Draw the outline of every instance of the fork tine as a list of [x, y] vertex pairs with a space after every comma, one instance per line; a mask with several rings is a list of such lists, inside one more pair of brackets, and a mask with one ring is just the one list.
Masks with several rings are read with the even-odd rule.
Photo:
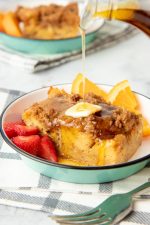
[[98, 219], [96, 220], [90, 221], [86, 220], [88, 221], [63, 221], [59, 222], [61, 221], [55, 221], [62, 225], [110, 225], [112, 221], [107, 219], [101, 221]]
[[80, 218], [76, 220], [57, 220], [55, 221], [61, 224], [65, 224], [68, 225], [72, 224], [75, 225], [79, 224], [77, 225], [86, 224], [90, 224], [88, 225], [93, 224], [93, 225], [98, 224], [110, 224], [107, 222], [109, 222], [112, 220], [108, 218], [107, 215], [101, 214], [103, 215], [101, 215], [98, 217], [87, 218], [85, 215], [84, 221], [82, 217], [82, 221]]
[[[87, 225], [88, 224], [83, 222], [82, 223], [66, 223], [64, 222], [64, 223], [59, 223], [60, 225], [77, 225], [78, 224], [78, 225]], [[91, 225], [102, 225], [102, 223], [97, 222], [93, 223]], [[104, 224], [104, 225], [107, 225], [107, 224]], [[109, 224], [109, 223], [108, 223]]]
[[[86, 223], [67, 223], [63, 222], [65, 223], [60, 223], [58, 224], [67, 225], [86, 225]], [[100, 225], [100, 223], [93, 223], [93, 225]], [[106, 224], [105, 223], [105, 225], [106, 225]]]
[[76, 220], [76, 218], [80, 219], [78, 218], [83, 218], [85, 216], [89, 216], [97, 213], [100, 212], [101, 208], [100, 209], [98, 205], [97, 207], [84, 213], [77, 214], [73, 215], [69, 215], [63, 216], [59, 215], [49, 216], [51, 219], [56, 220], [66, 220], [64, 219], [68, 220], [73, 219], [75, 218]]
[[102, 214], [97, 213], [93, 214], [89, 216], [86, 215], [81, 217], [67, 218], [60, 218], [54, 219], [59, 222], [64, 222], [68, 223], [72, 222], [76, 223], [84, 221], [84, 222], [88, 221], [92, 221], [96, 219], [100, 219], [100, 218], [105, 216], [105, 214]]

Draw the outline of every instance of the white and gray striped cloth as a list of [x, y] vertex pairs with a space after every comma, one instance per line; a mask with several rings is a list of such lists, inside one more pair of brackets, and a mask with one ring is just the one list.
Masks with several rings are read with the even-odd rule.
[[[55, 67], [79, 58], [81, 57], [81, 50], [67, 53], [63, 53], [54, 55], [29, 55], [24, 53], [18, 52], [11, 50], [5, 46], [0, 42], [0, 61], [1, 61], [12, 66], [15, 66], [30, 72], [36, 72]], [[96, 38], [92, 43], [87, 46], [86, 55], [91, 54], [104, 49], [115, 45], [125, 40], [138, 33], [138, 31], [134, 28], [127, 25], [123, 23], [115, 22], [106, 22], [102, 27], [97, 34]]]
[[[104, 184], [87, 184], [89, 185], [67, 183], [54, 180], [39, 174], [31, 170], [24, 164], [20, 157], [18, 153], [13, 150], [5, 143], [0, 138], [0, 204], [32, 209], [44, 211], [50, 214], [66, 214], [82, 212], [94, 207], [100, 203], [112, 194], [123, 193], [128, 191], [149, 180], [150, 180], [150, 166], [148, 166], [138, 173], [126, 179], [120, 181], [112, 182]], [[124, 225], [131, 224], [129, 225], [141, 224], [150, 225], [150, 189], [142, 197], [144, 198], [136, 201], [135, 202], [134, 207], [134, 211], [128, 216], [120, 224]], [[23, 94], [22, 92], [13, 90], [7, 90], [0, 87], [0, 114], [5, 106], [14, 99]]]

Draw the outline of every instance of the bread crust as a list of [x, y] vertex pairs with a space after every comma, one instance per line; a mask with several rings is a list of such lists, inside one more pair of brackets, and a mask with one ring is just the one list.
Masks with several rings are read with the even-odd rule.
[[[141, 116], [128, 111], [122, 108], [114, 106], [108, 103], [102, 98], [91, 93], [87, 94], [83, 100], [79, 95], [74, 95], [68, 94], [64, 91], [51, 87], [48, 93], [49, 98], [41, 102], [36, 103], [24, 112], [22, 116], [23, 119], [26, 124], [35, 126], [39, 128], [42, 134], [48, 134], [53, 140], [56, 146], [59, 155], [60, 163], [67, 162], [71, 161], [77, 165], [87, 166], [110, 165], [125, 162], [135, 153], [142, 141], [142, 125]], [[102, 106], [101, 111], [84, 118], [74, 118], [66, 116], [64, 112], [73, 105], [80, 101], [84, 101]]]

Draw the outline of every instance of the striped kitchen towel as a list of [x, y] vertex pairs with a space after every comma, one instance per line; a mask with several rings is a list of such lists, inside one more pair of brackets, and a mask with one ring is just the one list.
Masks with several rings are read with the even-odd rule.
[[[41, 210], [49, 213], [50, 214], [67, 214], [74, 213], [83, 212], [95, 206], [104, 200], [110, 195], [117, 193], [121, 193], [126, 192], [149, 180], [150, 180], [150, 166], [147, 165], [147, 167], [138, 173], [126, 179], [114, 182], [103, 184], [87, 184], [89, 185], [74, 184], [57, 181], [39, 174], [31, 170], [23, 163], [18, 153], [17, 153], [5, 144], [1, 138], [0, 140], [0, 204], [2, 204], [37, 210]], [[140, 224], [150, 225], [149, 220], [150, 222], [150, 189], [144, 194], [142, 196], [143, 199], [135, 201], [134, 207], [134, 211], [122, 222], [120, 224], [124, 225], [133, 224], [131, 225]], [[12, 90], [8, 90], [1, 88], [0, 91], [0, 114], [4, 107], [9, 104], [12, 100], [16, 98], [23, 93], [19, 91]], [[137, 195], [137, 199], [141, 198]]]
[[[12, 50], [8, 49], [8, 48], [1, 44], [0, 45], [0, 61], [13, 66], [19, 67], [26, 70], [30, 72], [36, 72], [55, 67], [76, 59], [81, 58], [81, 50], [77, 51], [70, 52], [53, 55], [30, 55]], [[88, 45], [86, 51], [86, 55], [94, 53], [115, 45], [125, 40], [138, 33], [136, 29], [127, 25], [123, 23], [115, 22], [105, 22], [105, 23], [99, 31], [96, 38], [92, 43]]]

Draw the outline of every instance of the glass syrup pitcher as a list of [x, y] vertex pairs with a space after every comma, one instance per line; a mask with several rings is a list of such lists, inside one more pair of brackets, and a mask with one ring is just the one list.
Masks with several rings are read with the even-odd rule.
[[88, 1], [82, 16], [81, 19], [80, 25], [83, 30], [86, 30], [89, 26], [94, 18], [98, 18], [97, 17], [106, 19], [107, 20], [118, 20], [126, 22], [135, 26], [144, 32], [150, 37], [150, 0], [88, 0]]

